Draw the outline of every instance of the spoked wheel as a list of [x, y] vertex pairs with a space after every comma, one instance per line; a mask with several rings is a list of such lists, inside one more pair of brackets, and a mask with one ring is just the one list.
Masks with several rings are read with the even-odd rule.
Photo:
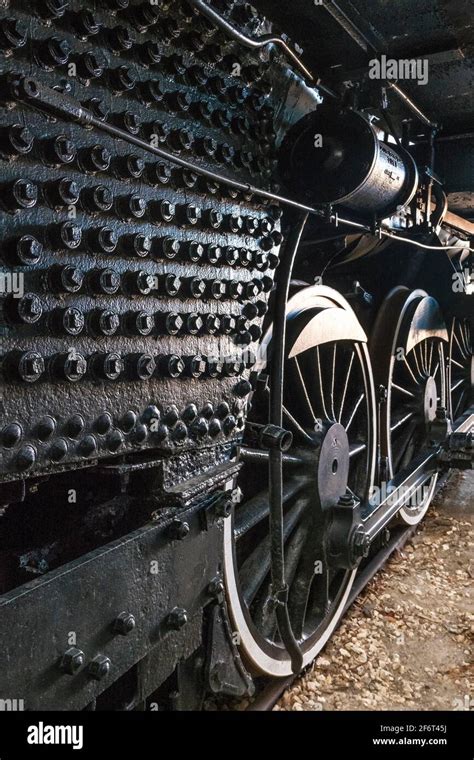
[[[430, 425], [435, 420], [437, 407], [446, 407], [446, 385], [444, 347], [443, 342], [448, 340], [447, 332], [438, 303], [421, 290], [411, 291], [403, 287], [396, 287], [386, 298], [377, 317], [371, 340], [371, 352], [376, 385], [386, 388], [386, 400], [381, 402], [380, 415], [380, 449], [381, 461], [385, 463], [384, 479], [390, 480], [399, 473], [409, 469], [411, 461], [427, 446]], [[422, 489], [417, 490], [399, 514], [403, 522], [412, 525], [416, 524], [422, 519], [428, 508], [436, 487], [437, 475], [432, 475]]]
[[450, 410], [453, 421], [464, 413], [471, 401], [474, 382], [474, 364], [472, 334], [470, 322], [466, 319], [453, 318], [451, 326], [450, 339], [449, 381], [450, 391]]
[[[376, 452], [376, 426], [373, 381], [365, 334], [347, 302], [336, 292], [324, 287], [312, 287], [300, 292], [288, 302], [284, 394], [284, 424], [293, 434], [293, 444], [283, 457], [285, 566], [289, 593], [289, 613], [294, 633], [301, 646], [305, 665], [313, 659], [329, 638], [342, 614], [356, 571], [338, 569], [331, 561], [328, 534], [332, 508], [349, 489], [361, 500], [367, 499], [373, 486]], [[225, 527], [225, 564], [229, 605], [244, 657], [253, 671], [273, 676], [285, 676], [291, 674], [291, 661], [280, 640], [272, 600], [269, 527], [268, 456], [264, 450], [242, 450], [244, 464], [240, 484], [244, 497]], [[268, 392], [265, 386], [266, 354], [271, 345], [271, 329], [263, 340], [259, 365], [262, 381], [253, 398], [252, 422], [267, 422]]]

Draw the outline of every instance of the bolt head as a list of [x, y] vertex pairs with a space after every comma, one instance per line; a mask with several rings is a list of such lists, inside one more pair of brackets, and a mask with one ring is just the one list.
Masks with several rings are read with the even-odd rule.
[[88, 664], [87, 672], [89, 676], [96, 680], [101, 680], [108, 675], [111, 669], [111, 660], [107, 657], [105, 655], [99, 654]]
[[361, 558], [365, 558], [369, 555], [371, 543], [369, 535], [362, 529], [357, 529], [354, 535], [353, 542], [353, 551], [355, 556]]
[[136, 625], [136, 620], [133, 614], [126, 612], [121, 612], [117, 617], [114, 622], [113, 628], [115, 633], [120, 635], [125, 636], [129, 634], [135, 629]]
[[166, 620], [167, 626], [173, 630], [179, 630], [184, 627], [188, 621], [188, 616], [186, 610], [176, 607], [171, 611]]
[[188, 523], [177, 518], [173, 520], [168, 529], [168, 535], [174, 540], [184, 540], [190, 532], [190, 527]]
[[208, 593], [211, 597], [219, 597], [224, 593], [225, 589], [224, 583], [221, 578], [216, 578], [211, 581], [207, 589]]
[[85, 660], [85, 655], [81, 650], [75, 647], [70, 647], [63, 655], [60, 662], [60, 668], [66, 673], [70, 675], [74, 675], [84, 666]]

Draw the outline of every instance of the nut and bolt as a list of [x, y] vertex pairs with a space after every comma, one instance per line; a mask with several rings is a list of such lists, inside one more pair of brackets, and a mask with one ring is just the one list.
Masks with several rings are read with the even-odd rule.
[[60, 667], [62, 671], [70, 675], [74, 675], [84, 666], [85, 660], [84, 652], [75, 647], [70, 647], [63, 655], [60, 662]]
[[106, 655], [99, 654], [90, 662], [87, 668], [87, 672], [89, 676], [95, 680], [101, 680], [108, 675], [111, 669], [111, 661]]
[[188, 615], [185, 609], [177, 607], [176, 606], [169, 614], [166, 620], [167, 627], [173, 630], [179, 630], [185, 626], [188, 621]]
[[121, 612], [117, 617], [114, 622], [113, 627], [114, 632], [120, 635], [125, 636], [131, 633], [135, 629], [136, 625], [136, 620], [133, 614], [126, 612]]

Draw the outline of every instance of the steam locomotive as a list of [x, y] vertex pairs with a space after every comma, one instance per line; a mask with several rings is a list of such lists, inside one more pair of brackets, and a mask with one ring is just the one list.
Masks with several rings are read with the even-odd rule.
[[296, 674], [314, 659], [339, 623], [360, 567], [384, 545], [393, 524], [416, 525], [426, 514], [442, 471], [473, 466], [472, 258], [474, 230], [473, 48], [462, 9], [432, 0], [421, 13], [406, 0], [393, 0], [389, 16], [382, 0], [275, 3], [263, 0], [6, 0], [0, 3], [0, 316], [0, 698], [3, 708], [87, 710], [199, 709], [208, 695], [252, 696], [261, 678]]

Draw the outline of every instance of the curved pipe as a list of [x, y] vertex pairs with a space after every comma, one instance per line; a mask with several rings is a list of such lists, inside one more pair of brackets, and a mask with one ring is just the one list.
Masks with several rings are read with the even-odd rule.
[[309, 81], [313, 82], [315, 78], [298, 57], [284, 41], [282, 38], [271, 35], [265, 35], [257, 39], [249, 37], [240, 31], [202, 0], [188, 0], [188, 4], [196, 10], [208, 18], [214, 25], [244, 46], [250, 48], [257, 49], [271, 45], [276, 45], [281, 47], [284, 51], [286, 55]]

